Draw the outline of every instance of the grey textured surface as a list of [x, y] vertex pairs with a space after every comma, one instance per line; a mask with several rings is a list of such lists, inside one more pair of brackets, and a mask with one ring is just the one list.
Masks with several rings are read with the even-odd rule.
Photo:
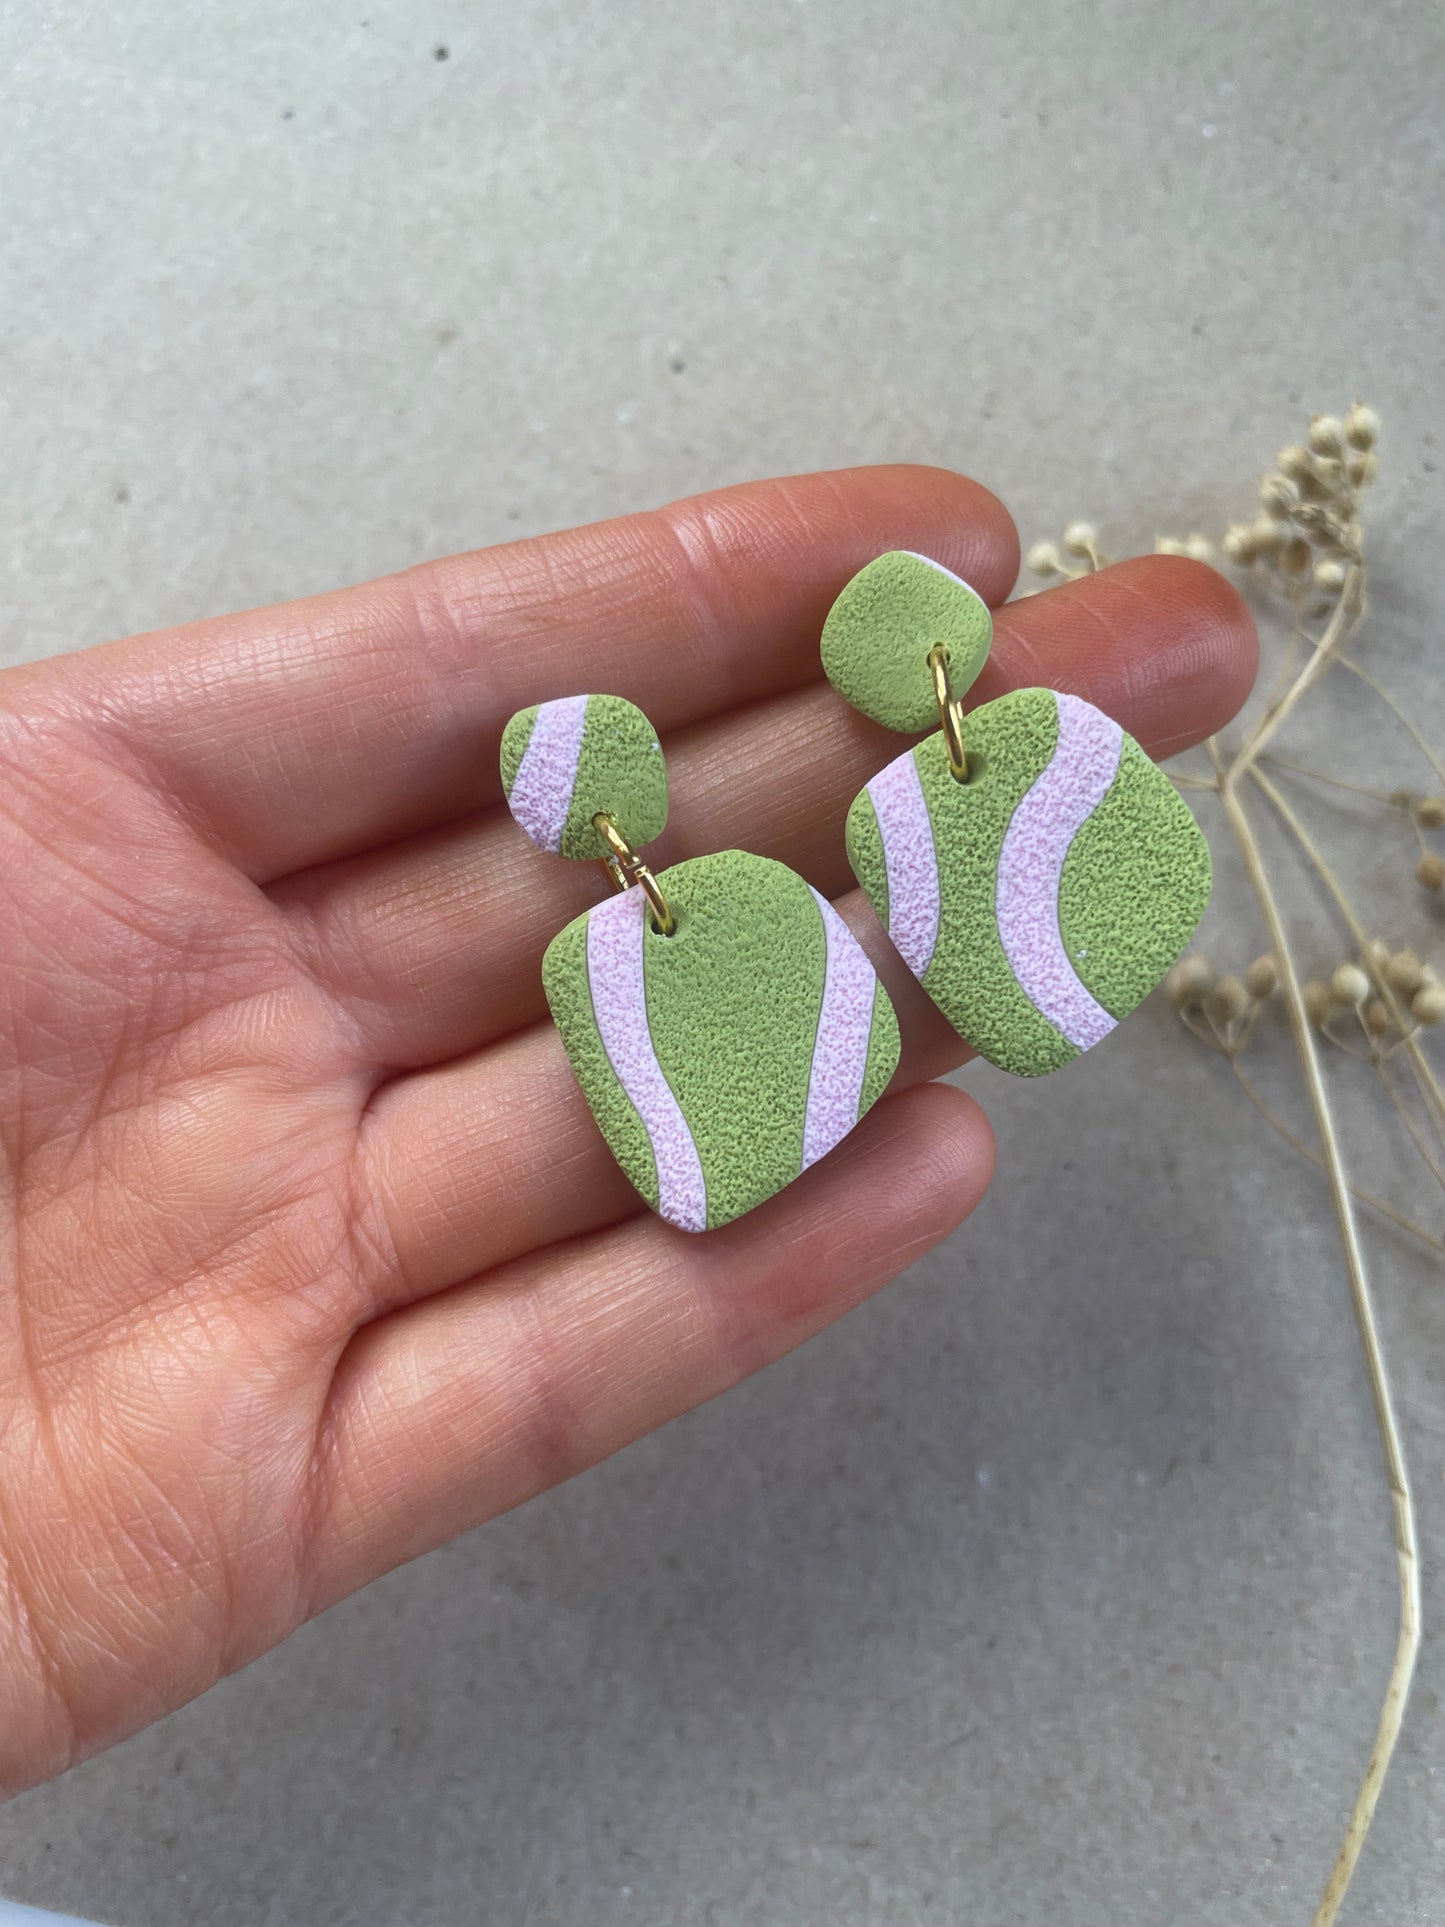
[[[1376, 657], [1440, 717], [1438, 654], [1442, 15], [1433, 4], [1174, 4], [739, 0], [721, 7], [248, 0], [223, 8], [5, 0], [0, 23], [6, 594], [2, 645], [12, 658], [330, 585], [414, 560], [760, 473], [902, 456], [966, 466], [1009, 500], [1027, 537], [1087, 511], [1123, 549], [1248, 508], [1250, 476], [1309, 409], [1368, 393], [1390, 421], [1377, 554]], [[1097, 1058], [1041, 1088], [969, 1072], [1000, 1130], [1002, 1174], [976, 1221], [893, 1290], [804, 1353], [543, 1502], [377, 1585], [178, 1716], [0, 1815], [0, 1878], [15, 1897], [132, 1926], [832, 1923], [837, 1927], [1205, 1927], [1307, 1920], [1364, 1763], [1391, 1647], [1394, 1604], [1386, 1506], [1350, 1315], [1320, 1186], [1248, 1113], [1226, 1076], [1152, 1005]], [[1413, 1927], [1445, 1920], [1440, 1648], [1432, 1644], [1347, 1921]], [[1376, 1238], [1383, 1310], [1421, 1495], [1428, 1628], [1442, 1623], [1445, 1284], [1400, 1241]], [[1227, 869], [1210, 942], [1243, 962], [1249, 906]], [[1359, 747], [1391, 784], [1409, 771], [1384, 729]], [[1397, 936], [1421, 923], [1401, 854]]]

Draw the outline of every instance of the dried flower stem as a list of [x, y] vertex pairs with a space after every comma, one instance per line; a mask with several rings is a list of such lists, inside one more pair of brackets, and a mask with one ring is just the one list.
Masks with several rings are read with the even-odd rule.
[[1267, 708], [1222, 776], [1226, 787], [1238, 784], [1292, 711], [1342, 652], [1364, 613], [1365, 605], [1363, 564], [1353, 563], [1346, 572], [1344, 587], [1313, 652], [1282, 698]]
[[1295, 673], [1302, 644], [1309, 640], [1297, 607], [1292, 626], [1278, 666], [1272, 679], [1260, 713], [1267, 718], [1281, 700]]
[[[1197, 954], [1179, 960], [1166, 978], [1165, 992], [1190, 1033], [1226, 1059], [1249, 1102], [1286, 1143], [1325, 1174], [1329, 1184], [1391, 1498], [1399, 1596], [1396, 1648], [1371, 1753], [1336, 1861], [1315, 1915], [1315, 1927], [1333, 1927], [1359, 1858], [1399, 1735], [1420, 1645], [1420, 1575], [1414, 1507], [1355, 1210], [1357, 1200], [1443, 1256], [1445, 1240], [1348, 1179], [1319, 1054], [1324, 1043], [1373, 1070], [1428, 1173], [1445, 1188], [1445, 1094], [1424, 1049], [1423, 1037], [1445, 1023], [1445, 979], [1429, 961], [1367, 932], [1338, 879], [1266, 765], [1368, 800], [1408, 821], [1415, 845], [1414, 878], [1425, 892], [1445, 892], [1445, 856], [1424, 834], [1445, 828], [1445, 796], [1372, 787], [1347, 765], [1337, 774], [1292, 761], [1273, 748], [1283, 725], [1338, 664], [1366, 684], [1395, 716], [1445, 787], [1445, 767], [1404, 709], [1348, 653], [1367, 611], [1362, 500], [1378, 474], [1379, 415], [1357, 400], [1343, 416], [1312, 416], [1304, 442], [1281, 450], [1259, 486], [1260, 515], [1227, 527], [1219, 547], [1287, 612], [1288, 626], [1276, 670], [1237, 751], [1227, 760], [1213, 738], [1206, 745], [1214, 780], [1184, 774], [1173, 779], [1180, 792], [1214, 791], [1236, 841], [1273, 947], [1237, 974]], [[1288, 945], [1284, 917], [1246, 804], [1252, 785], [1265, 797], [1330, 894], [1356, 948], [1303, 987]], [[1271, 999], [1281, 989], [1319, 1136], [1319, 1151], [1310, 1148], [1267, 1106], [1239, 1063]], [[1071, 579], [1080, 573], [1064, 555], [1101, 564], [1094, 526], [1078, 520], [1065, 529], [1063, 545], [1037, 543], [1027, 558], [1034, 573]], [[1155, 551], [1210, 561], [1217, 552], [1207, 536], [1159, 537]], [[1414, 1090], [1393, 1076], [1397, 1057], [1409, 1064]]]
[[1320, 1026], [1321, 1032], [1338, 1048], [1344, 1053], [1362, 1064], [1369, 1064], [1372, 1060], [1372, 1054], [1370, 1050], [1340, 1036], [1338, 1031], [1334, 1026], [1339, 1018], [1331, 1018], [1324, 1021]]
[[[1319, 1064], [1317, 1049], [1281, 913], [1249, 818], [1240, 797], [1238, 774], [1249, 767], [1243, 751], [1227, 773], [1213, 739], [1206, 745], [1220, 779], [1220, 795], [1269, 935], [1295, 1041], [1314, 1113], [1337, 1222], [1392, 1503], [1399, 1586], [1399, 1617], [1396, 1649], [1371, 1754], [1332, 1873], [1314, 1917], [1314, 1927], [1333, 1927], [1358, 1861], [1399, 1736], [1420, 1646], [1420, 1581], [1416, 1517], [1404, 1450], [1395, 1413], [1350, 1189]], [[1325, 653], [1325, 642], [1294, 685], [1296, 691]], [[1266, 737], [1257, 731], [1253, 751], [1256, 756]]]
[[1382, 803], [1388, 803], [1392, 800], [1388, 793], [1380, 789], [1356, 784], [1334, 775], [1272, 753], [1261, 753], [1259, 761], [1267, 763], [1272, 767], [1290, 771], [1309, 778], [1314, 781], [1333, 787]]
[[[1300, 1156], [1322, 1172], [1326, 1169], [1325, 1161], [1319, 1152], [1311, 1148], [1272, 1110], [1244, 1071], [1235, 1053], [1224, 1052], [1245, 1096], [1264, 1121]], [[1377, 1195], [1351, 1181], [1349, 1188], [1354, 1198], [1441, 1256], [1445, 1256], [1445, 1242]]]
[[[1278, 788], [1257, 768], [1251, 776], [1281, 818], [1330, 893], [1362, 955], [1369, 956], [1369, 940], [1362, 923], [1324, 856], [1302, 821]], [[1402, 1033], [1402, 1046], [1408, 1054], [1419, 1085], [1436, 1115], [1438, 1129], [1445, 1124], [1445, 1094], [1424, 1051], [1415, 1027], [1386, 978], [1378, 979], [1383, 1000]]]
[[1178, 789], [1209, 792], [1214, 792], [1218, 786], [1213, 782], [1184, 772], [1172, 771], [1168, 773], [1171, 781]]
[[1339, 665], [1363, 682], [1392, 713], [1411, 737], [1441, 783], [1445, 785], [1445, 766], [1408, 715], [1384, 687], [1351, 657], [1340, 654]]
[[1376, 1054], [1375, 1061], [1382, 1085], [1424, 1164], [1436, 1182], [1445, 1188], [1445, 1171], [1424, 1139], [1409, 1109], [1390, 1078], [1387, 1059], [1381, 1054]]
[[[1310, 1147], [1275, 1113], [1242, 1068], [1240, 1058], [1257, 1016], [1258, 1007], [1247, 1016], [1237, 1035], [1222, 1037], [1217, 1027], [1192, 1010], [1180, 1011], [1181, 1019], [1192, 1034], [1227, 1061], [1247, 1099], [1263, 1119], [1299, 1156], [1323, 1172], [1327, 1169], [1324, 1157]], [[1349, 1188], [1354, 1198], [1441, 1256], [1445, 1256], [1445, 1239], [1439, 1238], [1378, 1195], [1350, 1181]]]

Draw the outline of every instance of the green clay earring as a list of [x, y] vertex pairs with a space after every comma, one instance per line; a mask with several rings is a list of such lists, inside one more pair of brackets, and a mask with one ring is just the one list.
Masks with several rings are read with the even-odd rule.
[[899, 1033], [893, 1009], [865, 954], [834, 907], [782, 863], [736, 850], [683, 861], [654, 876], [636, 847], [661, 833], [668, 815], [665, 764], [654, 730], [640, 710], [616, 696], [591, 694], [534, 705], [511, 718], [500, 745], [503, 783], [512, 814], [538, 847], [566, 857], [603, 860], [618, 893], [563, 928], [545, 952], [541, 973], [548, 1003], [580, 1086], [616, 1159], [651, 1208], [682, 1230], [699, 1231], [727, 1223], [774, 1195], [840, 1141], [881, 1095], [899, 1059]]
[[1104, 1038], [1162, 977], [1193, 932], [1208, 902], [1212, 877], [1208, 848], [1189, 810], [1167, 778], [1118, 724], [1081, 698], [1038, 687], [1010, 692], [964, 716], [958, 701], [985, 665], [992, 636], [991, 613], [970, 585], [923, 556], [895, 551], [875, 559], [847, 584], [828, 615], [820, 645], [825, 672], [849, 703], [888, 727], [909, 732], [943, 725], [883, 769], [854, 800], [847, 818], [847, 850], [860, 883], [905, 962], [956, 1030], [987, 1059], [1016, 1075], [1039, 1075], [1061, 1067]]

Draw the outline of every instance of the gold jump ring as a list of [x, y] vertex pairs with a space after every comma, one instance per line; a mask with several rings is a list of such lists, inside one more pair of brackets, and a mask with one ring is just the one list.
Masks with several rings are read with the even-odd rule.
[[635, 884], [641, 888], [650, 908], [654, 926], [661, 935], [671, 936], [676, 928], [676, 919], [658, 882], [639, 852], [635, 850], [606, 813], [600, 811], [592, 819], [595, 828], [608, 844], [610, 854], [602, 860], [615, 889], [623, 891]]
[[946, 645], [939, 643], [930, 648], [927, 659], [932, 676], [941, 724], [946, 742], [950, 770], [956, 780], [965, 783], [969, 781], [969, 766], [963, 738], [963, 713], [961, 703], [953, 692], [948, 672], [949, 652]]

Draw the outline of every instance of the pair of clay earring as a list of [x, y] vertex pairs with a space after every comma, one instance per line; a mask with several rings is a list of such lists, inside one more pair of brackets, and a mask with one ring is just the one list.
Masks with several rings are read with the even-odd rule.
[[[850, 806], [846, 847], [859, 881], [903, 960], [964, 1040], [997, 1065], [1021, 1076], [1060, 1068], [1103, 1038], [1161, 978], [1192, 933], [1210, 896], [1209, 850], [1175, 788], [1120, 726], [1079, 697], [1037, 688], [1014, 691], [964, 716], [959, 700], [983, 668], [993, 636], [989, 608], [965, 582], [931, 560], [903, 551], [878, 556], [848, 583], [828, 614], [820, 648], [827, 677], [853, 707], [899, 732], [940, 727], [877, 774]], [[669, 1222], [694, 1232], [722, 1225], [771, 1197], [835, 1146], [883, 1093], [899, 1060], [897, 1017], [867, 956], [833, 906], [783, 863], [735, 850], [685, 861], [654, 876], [638, 851], [665, 827], [668, 789], [660, 743], [643, 713], [621, 697], [591, 694], [533, 705], [510, 719], [501, 742], [502, 780], [513, 816], [538, 846], [565, 857], [605, 863], [617, 893], [570, 923], [550, 944], [541, 966], [546, 997], [581, 1088], [613, 1153], [646, 1202]]]

